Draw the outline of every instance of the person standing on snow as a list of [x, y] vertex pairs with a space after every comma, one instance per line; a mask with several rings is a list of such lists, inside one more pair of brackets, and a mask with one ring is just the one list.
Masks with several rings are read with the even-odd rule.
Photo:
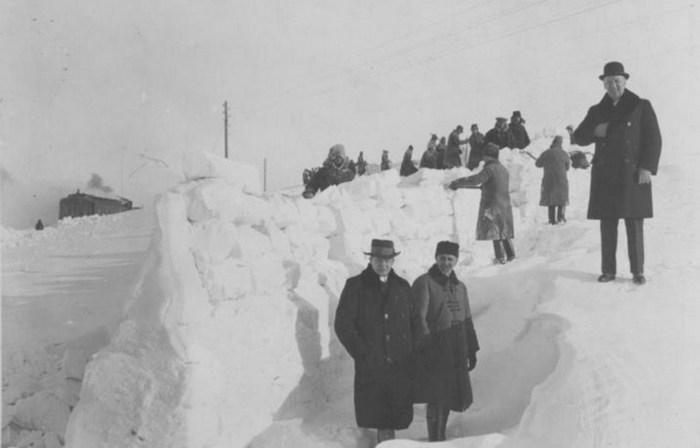
[[437, 154], [437, 169], [446, 169], [445, 163], [445, 159], [447, 147], [446, 139], [443, 135], [439, 141], [436, 148]]
[[395, 430], [408, 428], [413, 418], [411, 368], [412, 338], [410, 316], [410, 284], [392, 270], [395, 257], [401, 252], [395, 252], [393, 241], [373, 239], [371, 245], [369, 265], [362, 273], [348, 279], [341, 294], [335, 318], [335, 330], [339, 340], [353, 359], [355, 364], [354, 401], [357, 426], [364, 428], [376, 428], [378, 442], [394, 438]]
[[591, 182], [588, 212], [588, 219], [600, 220], [602, 273], [598, 278], [598, 282], [610, 282], [616, 278], [616, 251], [619, 219], [625, 219], [630, 267], [634, 283], [640, 285], [646, 282], [644, 274], [644, 248], [643, 225], [644, 219], [653, 217], [651, 182], [651, 176], [657, 173], [662, 143], [658, 122], [650, 101], [642, 98], [625, 88], [629, 76], [621, 62], [610, 62], [604, 65], [603, 74], [599, 76], [606, 93], [599, 103], [589, 108], [587, 115], [574, 132], [574, 140], [580, 147], [595, 143], [595, 150], [592, 162]]
[[437, 161], [437, 144], [438, 138], [436, 134], [432, 134], [429, 141], [426, 146], [426, 149], [422, 156], [420, 164], [420, 168], [427, 168], [436, 169], [438, 168]]
[[44, 225], [41, 219], [39, 219], [35, 225], [35, 230], [40, 231], [44, 229]]
[[460, 136], [463, 131], [463, 126], [459, 125], [450, 133], [448, 140], [444, 161], [445, 169], [449, 169], [462, 166], [461, 156], [462, 152], [459, 146], [468, 142], [468, 140], [460, 140]]
[[524, 149], [530, 144], [530, 139], [526, 129], [524, 128], [525, 121], [522, 117], [520, 111], [514, 111], [512, 115], [509, 127], [509, 131], [511, 135], [511, 148]]
[[470, 128], [472, 133], [469, 138], [469, 143], [470, 149], [468, 159], [466, 166], [469, 170], [473, 170], [478, 167], [482, 159], [485, 142], [485, 138], [483, 134], [479, 132], [478, 125], [473, 123]]
[[418, 171], [414, 164], [412, 160], [413, 150], [413, 146], [410, 144], [404, 154], [402, 162], [400, 169], [400, 176], [406, 177], [411, 175]]
[[349, 167], [349, 160], [346, 155], [344, 146], [341, 144], [337, 144], [329, 149], [328, 155], [321, 168], [316, 171], [307, 183], [304, 191], [302, 194], [304, 198], [312, 198], [318, 191], [322, 191], [332, 185], [336, 185], [353, 180], [355, 174]]
[[545, 150], [535, 161], [536, 166], [544, 169], [544, 173], [541, 186], [540, 205], [548, 207], [548, 212], [549, 224], [566, 223], [565, 214], [565, 208], [569, 201], [569, 188], [567, 174], [571, 164], [571, 160], [569, 155], [562, 147], [563, 136], [555, 136], [549, 149]]
[[496, 122], [493, 128], [486, 133], [485, 138], [485, 142], [494, 144], [500, 149], [507, 147], [512, 145], [511, 139], [511, 134], [509, 133], [508, 126], [506, 118], [502, 117], [497, 117]]
[[414, 403], [426, 403], [426, 418], [429, 441], [446, 441], [446, 425], [450, 411], [463, 412], [473, 403], [473, 396], [469, 373], [476, 365], [479, 346], [472, 318], [466, 285], [456, 277], [454, 270], [459, 258], [459, 244], [447, 241], [437, 243], [435, 254], [435, 263], [427, 272], [416, 279], [411, 289], [412, 319], [415, 352], [416, 377]]
[[503, 264], [514, 259], [515, 255], [511, 240], [514, 236], [514, 227], [511, 202], [509, 192], [509, 174], [507, 169], [498, 161], [499, 149], [494, 143], [488, 143], [484, 150], [484, 166], [479, 173], [458, 179], [450, 183], [448, 187], [454, 190], [461, 188], [473, 188], [478, 187], [482, 190], [477, 225], [477, 240], [492, 240], [493, 244], [496, 262]]
[[391, 160], [390, 162], [388, 150], [383, 150], [382, 153], [380, 167], [380, 171], [390, 170], [391, 166]]

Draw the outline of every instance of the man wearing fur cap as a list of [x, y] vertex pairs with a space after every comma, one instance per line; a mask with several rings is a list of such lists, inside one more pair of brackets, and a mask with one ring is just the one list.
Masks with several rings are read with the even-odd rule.
[[429, 441], [446, 441], [446, 425], [450, 411], [463, 412], [472, 404], [473, 399], [469, 373], [476, 365], [479, 346], [472, 318], [466, 285], [458, 279], [454, 271], [459, 258], [459, 244], [443, 240], [436, 245], [435, 262], [428, 272], [416, 278], [411, 290], [413, 332], [416, 362], [415, 403], [426, 403], [426, 418]]
[[530, 143], [530, 139], [524, 125], [525, 121], [522, 117], [520, 111], [514, 111], [510, 120], [509, 131], [512, 139], [510, 147], [514, 148], [523, 149], [527, 147]]
[[349, 166], [349, 160], [345, 153], [345, 147], [341, 144], [336, 144], [329, 149], [327, 158], [324, 162], [322, 167], [315, 172], [307, 184], [303, 193], [304, 198], [312, 198], [318, 191], [322, 191], [330, 186], [350, 181], [354, 179], [354, 173]]

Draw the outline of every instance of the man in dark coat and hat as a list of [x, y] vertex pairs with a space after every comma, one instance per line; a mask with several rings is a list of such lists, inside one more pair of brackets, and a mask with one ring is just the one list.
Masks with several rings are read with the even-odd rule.
[[661, 150], [662, 140], [655, 113], [650, 102], [625, 89], [629, 76], [620, 62], [610, 62], [605, 65], [601, 78], [606, 93], [599, 103], [589, 108], [587, 115], [574, 132], [574, 140], [580, 147], [595, 143], [595, 150], [592, 163], [588, 218], [600, 220], [602, 255], [602, 273], [597, 280], [601, 282], [610, 282], [616, 278], [616, 256], [618, 219], [625, 219], [630, 267], [634, 284], [645, 284], [644, 262], [643, 219], [653, 217], [651, 182], [651, 176], [657, 173]]
[[506, 118], [502, 117], [497, 117], [496, 122], [493, 128], [486, 133], [485, 138], [485, 143], [493, 143], [500, 149], [511, 146], [512, 144], [512, 139], [508, 129], [508, 124]]
[[536, 166], [544, 169], [544, 173], [541, 185], [540, 205], [548, 207], [548, 212], [549, 224], [557, 224], [566, 222], [565, 213], [565, 209], [569, 202], [569, 187], [567, 173], [571, 164], [571, 159], [568, 153], [562, 148], [563, 138], [560, 134], [554, 137], [550, 147], [541, 154], [535, 161]]
[[462, 125], [458, 125], [450, 134], [447, 141], [447, 146], [444, 161], [444, 165], [446, 169], [449, 169], [462, 166], [461, 156], [462, 152], [460, 145], [468, 143], [468, 140], [459, 139], [464, 129]]
[[484, 150], [484, 166], [480, 172], [471, 176], [460, 178], [450, 183], [448, 187], [454, 190], [461, 188], [473, 188], [478, 187], [482, 190], [477, 225], [477, 240], [492, 240], [493, 244], [496, 263], [504, 264], [516, 258], [511, 240], [514, 236], [514, 227], [511, 202], [509, 191], [509, 174], [507, 169], [498, 161], [499, 149], [494, 143], [488, 143]]
[[335, 318], [335, 330], [339, 340], [353, 359], [355, 364], [354, 401], [357, 426], [365, 428], [377, 428], [378, 442], [394, 438], [395, 430], [408, 428], [413, 418], [411, 370], [412, 336], [410, 317], [410, 284], [392, 270], [394, 259], [400, 252], [395, 252], [393, 241], [374, 239], [371, 246], [369, 266], [361, 273], [348, 279], [341, 294]]
[[426, 418], [429, 441], [441, 441], [446, 439], [445, 429], [450, 411], [463, 412], [473, 403], [473, 397], [469, 373], [476, 365], [479, 346], [472, 318], [466, 285], [453, 272], [459, 257], [459, 244], [442, 240], [436, 245], [435, 262], [428, 272], [416, 278], [411, 290], [412, 318], [416, 365], [415, 403], [426, 403]]
[[413, 153], [413, 146], [410, 144], [404, 154], [402, 162], [400, 169], [400, 176], [404, 177], [409, 176], [413, 174], [418, 171], [414, 164], [412, 159]]
[[483, 134], [479, 132], [478, 124], [471, 124], [471, 134], [469, 138], [469, 143], [470, 149], [466, 166], [468, 169], [473, 171], [478, 166], [482, 159], [483, 155], [483, 150], [486, 142]]
[[521, 149], [525, 149], [530, 143], [530, 138], [524, 125], [526, 121], [521, 117], [521, 112], [516, 110], [513, 113], [510, 120], [509, 129], [511, 136], [511, 147]]

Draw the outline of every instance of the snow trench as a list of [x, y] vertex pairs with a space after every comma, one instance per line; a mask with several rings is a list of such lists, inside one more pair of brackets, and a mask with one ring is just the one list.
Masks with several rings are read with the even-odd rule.
[[[445, 190], [442, 185], [470, 172], [463, 168], [448, 171], [422, 170], [408, 178], [399, 178], [397, 171], [386, 171], [325, 190], [310, 201], [281, 194], [263, 195], [249, 169], [201, 152], [185, 183], [157, 200], [157, 225], [146, 270], [114, 340], [88, 364], [79, 402], [68, 423], [65, 445], [74, 447], [127, 446], [170, 447], [372, 446], [372, 435], [355, 426], [352, 402], [353, 364], [332, 331], [335, 308], [345, 280], [367, 265], [364, 253], [373, 238], [392, 238], [402, 252], [395, 265], [396, 272], [411, 282], [431, 266], [436, 242], [447, 239], [459, 242], [462, 250], [457, 275], [467, 283], [482, 348], [473, 376], [475, 403], [468, 411], [451, 417], [447, 433], [453, 438], [506, 432], [517, 426], [530, 401], [531, 392], [555, 369], [559, 356], [558, 337], [567, 324], [555, 315], [538, 312], [538, 308], [553, 292], [555, 279], [528, 262], [504, 267], [491, 265], [491, 244], [473, 241], [479, 192]], [[514, 200], [517, 229], [535, 224], [539, 186], [523, 173], [532, 167], [516, 156], [503, 162], [512, 171], [511, 189], [519, 194]], [[413, 425], [398, 436], [425, 441], [423, 407], [417, 406]]]

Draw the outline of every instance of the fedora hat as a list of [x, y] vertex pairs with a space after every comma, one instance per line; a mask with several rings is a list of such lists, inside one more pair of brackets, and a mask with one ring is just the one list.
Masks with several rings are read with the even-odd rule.
[[601, 80], [608, 76], [622, 76], [626, 78], [624, 79], [629, 79], [629, 74], [625, 72], [623, 64], [619, 62], [614, 61], [612, 62], [608, 62], [604, 67], [604, 73], [598, 77]]
[[381, 258], [394, 258], [402, 252], [396, 252], [394, 249], [394, 244], [392, 240], [387, 240], [373, 239], [371, 243], [371, 252], [364, 252], [365, 255]]

